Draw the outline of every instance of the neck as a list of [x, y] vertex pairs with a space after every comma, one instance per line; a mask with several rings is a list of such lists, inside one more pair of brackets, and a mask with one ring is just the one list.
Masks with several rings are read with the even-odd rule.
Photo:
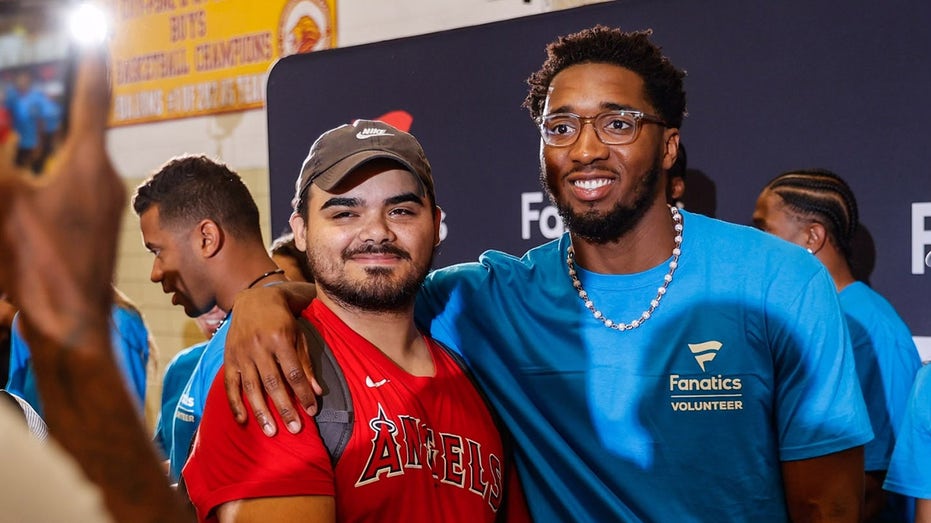
[[838, 293], [846, 287], [856, 281], [848, 263], [841, 253], [833, 251], [826, 247], [819, 251], [817, 255], [818, 259], [824, 264], [834, 281]]
[[664, 201], [656, 201], [633, 228], [616, 241], [600, 244], [591, 242], [570, 233], [576, 256], [576, 264], [590, 271], [605, 274], [630, 274], [644, 271], [655, 267], [668, 259], [674, 246], [673, 222], [668, 207]]
[[402, 311], [392, 312], [377, 312], [352, 307], [335, 300], [324, 291], [318, 290], [318, 298], [338, 317], [355, 332], [371, 343], [408, 373], [418, 376], [432, 376], [434, 372], [433, 362], [427, 346], [414, 322], [413, 306]]
[[[277, 266], [263, 249], [260, 251], [248, 254], [244, 253], [228, 258], [232, 263], [226, 264], [228, 269], [215, 273], [219, 281], [217, 296], [217, 306], [227, 312], [231, 310], [236, 294], [245, 289], [258, 278], [268, 272], [278, 270]], [[278, 273], [273, 273], [256, 282], [254, 286], [258, 286], [277, 281], [286, 281], [285, 275]]]

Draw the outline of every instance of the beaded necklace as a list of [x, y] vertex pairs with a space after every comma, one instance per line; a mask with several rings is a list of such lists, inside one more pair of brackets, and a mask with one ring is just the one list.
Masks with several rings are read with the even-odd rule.
[[598, 309], [594, 305], [577, 276], [577, 272], [574, 263], [574, 249], [572, 245], [568, 247], [566, 261], [569, 275], [580, 299], [591, 312], [595, 319], [603, 323], [605, 327], [621, 331], [631, 330], [636, 328], [651, 317], [663, 298], [678, 266], [678, 262], [681, 252], [682, 235], [683, 227], [681, 215], [676, 207], [670, 205], [670, 210], [674, 224], [675, 239], [675, 245], [672, 251], [673, 258], [669, 265], [669, 271], [664, 277], [663, 283], [657, 290], [657, 295], [650, 302], [650, 306], [638, 318], [626, 323], [618, 323], [608, 318]]

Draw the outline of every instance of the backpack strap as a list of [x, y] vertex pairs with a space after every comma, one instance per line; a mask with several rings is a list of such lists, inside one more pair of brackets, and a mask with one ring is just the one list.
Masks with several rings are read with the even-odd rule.
[[307, 343], [308, 353], [316, 379], [323, 389], [323, 394], [318, 400], [318, 409], [315, 419], [322, 438], [330, 456], [332, 464], [336, 465], [351, 438], [354, 418], [352, 400], [345, 377], [332, 352], [317, 329], [302, 316], [298, 321]]
[[[352, 400], [345, 377], [332, 352], [317, 329], [302, 316], [297, 322], [307, 343], [308, 352], [316, 379], [324, 391], [322, 397], [318, 398], [318, 409], [315, 420], [334, 467], [340, 458], [351, 438], [354, 418]], [[189, 503], [186, 485], [182, 474], [179, 480], [178, 489]], [[189, 456], [196, 438], [192, 438]]]

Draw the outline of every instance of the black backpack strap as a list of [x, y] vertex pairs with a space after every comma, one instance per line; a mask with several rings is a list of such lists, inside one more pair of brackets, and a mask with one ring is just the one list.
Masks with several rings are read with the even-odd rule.
[[330, 455], [332, 464], [336, 465], [351, 438], [354, 418], [352, 400], [345, 377], [332, 352], [317, 329], [307, 320], [302, 317], [298, 321], [307, 342], [308, 353], [312, 364], [313, 371], [317, 381], [323, 389], [323, 394], [318, 400], [318, 409], [315, 419], [321, 435]]
[[[334, 467], [337, 463], [351, 438], [354, 418], [351, 396], [344, 375], [331, 350], [315, 327], [303, 317], [298, 319], [298, 323], [306, 340], [308, 352], [316, 379], [323, 389], [323, 395], [318, 400], [318, 409], [315, 420]], [[190, 502], [183, 474], [179, 477], [178, 489], [184, 499]], [[196, 438], [192, 438], [190, 453]]]

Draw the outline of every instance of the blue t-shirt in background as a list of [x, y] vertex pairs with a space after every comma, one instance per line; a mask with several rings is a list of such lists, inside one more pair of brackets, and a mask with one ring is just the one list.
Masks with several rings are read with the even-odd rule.
[[[131, 309], [114, 305], [111, 314], [111, 339], [116, 362], [132, 395], [136, 400], [140, 413], [142, 412], [146, 394], [146, 367], [149, 356], [149, 335], [143, 319], [139, 313]], [[19, 331], [19, 314], [14, 319], [11, 338], [10, 366], [8, 380], [5, 388], [24, 399], [41, 415], [43, 412], [28, 346]]]
[[178, 478], [189, 455], [191, 444], [202, 417], [205, 403], [211, 385], [223, 362], [223, 353], [228, 332], [230, 316], [228, 316], [208, 342], [181, 393], [172, 417], [168, 455], [170, 463], [170, 474], [172, 478]]
[[[163, 455], [167, 460], [173, 445], [173, 435], [172, 428], [175, 412], [183, 392], [208, 343], [207, 341], [194, 345], [177, 353], [166, 367], [163, 382], [161, 400], [161, 406], [155, 429], [154, 442]], [[177, 483], [178, 477], [172, 476], [172, 481]]]
[[931, 364], [925, 364], [919, 371], [914, 382], [907, 408], [891, 460], [884, 485], [884, 489], [908, 496], [924, 499], [931, 499]]

